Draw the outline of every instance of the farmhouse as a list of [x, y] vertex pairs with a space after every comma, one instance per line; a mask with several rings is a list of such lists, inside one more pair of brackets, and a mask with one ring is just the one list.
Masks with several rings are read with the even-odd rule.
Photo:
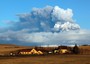
[[71, 53], [71, 48], [66, 46], [59, 46], [58, 48], [54, 49], [54, 53], [62, 54]]
[[33, 48], [34, 49], [23, 49], [19, 51], [19, 54], [24, 55], [36, 54], [43, 54], [43, 52], [39, 50], [37, 50]]
[[68, 49], [61, 49], [59, 52], [59, 53], [64, 54], [69, 52]]

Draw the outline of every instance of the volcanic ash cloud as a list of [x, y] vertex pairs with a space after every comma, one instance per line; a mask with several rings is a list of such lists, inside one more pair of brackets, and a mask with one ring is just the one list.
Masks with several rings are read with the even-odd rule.
[[47, 6], [43, 8], [33, 8], [33, 9], [30, 13], [22, 14], [18, 14], [19, 18], [19, 21], [21, 22], [18, 22], [16, 27], [18, 27], [17, 30], [28, 29], [32, 32], [57, 32], [66, 31], [75, 30], [79, 30], [80, 28], [80, 26], [76, 23], [74, 21], [72, 17], [73, 17], [73, 13], [71, 9], [69, 9], [69, 8], [65, 10], [66, 9], [61, 8], [58, 6], [53, 7], [51, 6]]

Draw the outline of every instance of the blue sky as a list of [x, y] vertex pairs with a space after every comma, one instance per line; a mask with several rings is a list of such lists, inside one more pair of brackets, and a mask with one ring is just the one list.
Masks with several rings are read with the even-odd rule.
[[7, 27], [7, 25], [5, 23], [5, 21], [9, 21], [7, 20], [14, 21], [18, 21], [18, 17], [16, 15], [20, 13], [25, 13], [30, 12], [33, 7], [42, 8], [46, 6], [46, 5], [55, 6], [57, 5], [58, 6], [65, 9], [68, 8], [72, 9], [74, 14], [74, 16], [73, 17], [80, 26], [81, 28], [86, 29], [90, 29], [90, 6], [89, 8], [90, 4], [90, 0], [1, 0], [0, 3], [0, 26], [6, 26]]

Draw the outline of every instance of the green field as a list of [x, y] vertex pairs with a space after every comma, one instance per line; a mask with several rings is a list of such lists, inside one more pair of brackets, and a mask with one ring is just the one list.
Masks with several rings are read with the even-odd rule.
[[90, 64], [90, 55], [47, 55], [45, 56], [32, 56], [18, 57], [0, 57], [0, 64]]

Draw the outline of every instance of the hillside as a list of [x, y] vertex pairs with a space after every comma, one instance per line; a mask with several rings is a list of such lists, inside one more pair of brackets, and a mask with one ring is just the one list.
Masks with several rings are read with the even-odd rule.
[[90, 46], [89, 45], [87, 46], [79, 46], [80, 49], [85, 49], [90, 50]]
[[21, 46], [10, 44], [0, 44], [0, 55], [10, 53], [8, 52], [15, 51], [21, 49], [31, 48], [33, 47], [25, 46]]

